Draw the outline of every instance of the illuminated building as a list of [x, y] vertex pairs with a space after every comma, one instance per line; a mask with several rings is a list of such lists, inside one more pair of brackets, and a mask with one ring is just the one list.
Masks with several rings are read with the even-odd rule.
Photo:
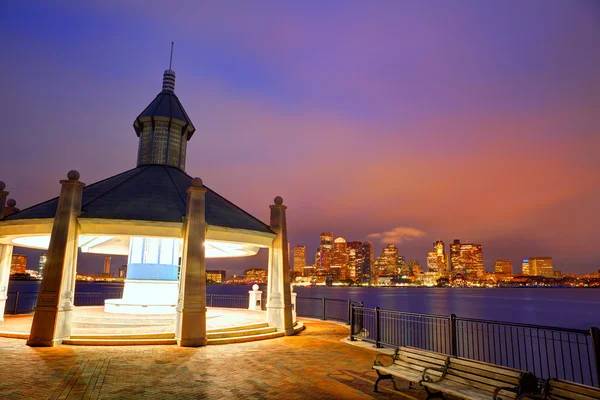
[[306, 261], [306, 246], [298, 245], [293, 247], [293, 271], [297, 274], [301, 276], [305, 273]]
[[388, 260], [382, 256], [378, 256], [374, 261], [373, 267], [375, 272], [375, 277], [385, 276], [387, 275], [386, 271], [388, 266]]
[[329, 274], [332, 260], [332, 249], [326, 248], [318, 248], [315, 259], [315, 265], [317, 270], [317, 274]]
[[385, 271], [384, 274], [390, 276], [398, 276], [398, 248], [393, 244], [389, 244], [382, 249], [381, 257], [386, 261]]
[[450, 251], [451, 267], [453, 275], [461, 275], [467, 279], [471, 280], [484, 278], [485, 270], [483, 262], [482, 248], [481, 244], [462, 243], [457, 239], [450, 246]]
[[19, 274], [25, 274], [26, 272], [27, 262], [28, 256], [19, 254], [13, 254], [12, 257], [10, 269], [10, 275]]
[[41, 279], [43, 277], [43, 273], [45, 265], [47, 261], [47, 254], [45, 253], [40, 256], [38, 266], [38, 277]]
[[315, 270], [315, 266], [314, 264], [312, 265], [306, 265], [304, 268], [303, 276], [306, 277], [310, 277], [314, 275], [315, 275], [316, 271]]
[[125, 264], [119, 268], [119, 275], [117, 275], [121, 278], [125, 278], [126, 277], [127, 269], [127, 265]]
[[416, 274], [415, 269], [418, 267], [422, 272], [422, 268], [418, 260], [410, 260], [409, 265], [409, 274], [413, 275]]
[[550, 257], [535, 257], [529, 258], [530, 270], [530, 275], [539, 276], [550, 277], [554, 277], [552, 258]]
[[511, 274], [512, 274], [512, 264], [510, 260], [504, 259], [502, 260], [496, 260], [495, 262], [494, 269], [494, 273]]
[[110, 276], [111, 275], [110, 270], [111, 262], [111, 258], [110, 256], [106, 256], [104, 260], [104, 273], [106, 276]]
[[440, 275], [444, 273], [446, 269], [447, 261], [444, 246], [444, 242], [440, 240], [433, 243], [433, 251], [428, 253], [427, 262], [428, 272]]
[[215, 283], [224, 283], [226, 280], [226, 271], [224, 270], [206, 270], [206, 277], [207, 281], [211, 281]]
[[361, 278], [361, 282], [364, 284], [373, 285], [375, 276], [374, 265], [374, 252], [373, 243], [366, 241], [361, 244], [359, 253], [357, 253], [357, 267], [359, 266], [358, 262], [360, 259]]
[[524, 259], [522, 262], [522, 274], [525, 275], [531, 275], [530, 262], [528, 259]]
[[331, 232], [321, 232], [320, 237], [320, 248], [332, 249], [333, 247], [333, 233]]
[[397, 264], [399, 277], [400, 276], [402, 276], [406, 277], [410, 275], [408, 264], [406, 262], [406, 258], [403, 256], [398, 255], [398, 262]]
[[[344, 238], [338, 237], [340, 238], [335, 239], [333, 246], [333, 252], [331, 268], [333, 277], [335, 282], [337, 276], [339, 280], [344, 280], [349, 279], [349, 257], [347, 244]], [[338, 268], [338, 271], [334, 270]]]
[[348, 252], [349, 258], [348, 257], [349, 271], [349, 277], [356, 282], [362, 282], [362, 265], [363, 261], [361, 247], [363, 242], [357, 241], [352, 241], [347, 243]]
[[248, 269], [244, 271], [244, 276], [246, 284], [247, 283], [267, 283], [267, 270], [263, 269], [258, 269], [254, 268], [256, 269]]

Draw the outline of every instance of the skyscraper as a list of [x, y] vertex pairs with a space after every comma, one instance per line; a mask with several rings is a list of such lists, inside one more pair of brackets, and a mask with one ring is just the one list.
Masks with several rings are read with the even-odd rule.
[[318, 275], [325, 275], [329, 274], [333, 256], [333, 232], [321, 232], [320, 237], [320, 245], [315, 258], [315, 265]]
[[373, 243], [366, 241], [361, 244], [360, 251], [360, 256], [356, 257], [361, 259], [361, 282], [364, 284], [374, 285], [374, 254]]
[[297, 274], [301, 276], [303, 275], [305, 270], [306, 264], [306, 246], [298, 245], [293, 247], [293, 271]]
[[482, 253], [482, 244], [460, 243], [460, 240], [456, 239], [450, 247], [450, 253], [452, 270], [453, 274], [457, 275], [459, 274], [468, 279], [479, 279], [483, 278], [485, 271]]
[[530, 275], [549, 277], [553, 277], [554, 275], [552, 257], [535, 257], [529, 258], [530, 268]]
[[531, 270], [530, 269], [530, 263], [528, 259], [524, 259], [522, 262], [522, 274], [525, 275], [530, 275]]
[[494, 270], [495, 273], [512, 274], [512, 265], [510, 261], [511, 260], [502, 259], [504, 260], [497, 260], [495, 261]]
[[393, 244], [389, 244], [382, 249], [381, 258], [385, 260], [386, 264], [384, 274], [390, 276], [398, 276], [398, 270], [397, 266], [398, 262], [398, 248]]
[[349, 257], [347, 245], [345, 238], [340, 237], [334, 240], [332, 257], [331, 272], [335, 279], [342, 280], [349, 279]]
[[433, 251], [428, 253], [427, 262], [428, 272], [432, 272], [440, 275], [444, 273], [446, 268], [447, 261], [444, 246], [444, 242], [440, 240], [433, 243]]
[[47, 254], [45, 253], [40, 256], [38, 266], [38, 277], [41, 279], [43, 277], [43, 273], [47, 260]]
[[13, 254], [12, 257], [10, 271], [10, 275], [17, 274], [25, 274], [26, 272], [27, 262], [28, 256], [19, 254]]
[[111, 256], [106, 256], [104, 260], [104, 274], [108, 276], [110, 275], [110, 274]]
[[324, 248], [331, 249], [333, 248], [333, 233], [331, 232], [321, 232], [320, 237], [320, 248]]
[[350, 242], [347, 242], [347, 246], [348, 250], [349, 258], [348, 262], [349, 266], [349, 273], [350, 279], [352, 279], [356, 282], [362, 282], [362, 266], [364, 259], [363, 254], [361, 250], [362, 242], [358, 241], [354, 241]]

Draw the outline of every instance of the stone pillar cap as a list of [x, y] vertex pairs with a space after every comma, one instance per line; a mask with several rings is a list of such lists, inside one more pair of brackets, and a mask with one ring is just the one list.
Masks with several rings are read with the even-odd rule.
[[6, 184], [2, 181], [0, 181], [0, 191], [2, 191], [6, 188]]

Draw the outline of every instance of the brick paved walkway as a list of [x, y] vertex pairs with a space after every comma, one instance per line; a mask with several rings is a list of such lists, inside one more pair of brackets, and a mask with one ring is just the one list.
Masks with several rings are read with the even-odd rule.
[[392, 393], [390, 381], [380, 383], [381, 394], [376, 394], [371, 391], [377, 375], [370, 369], [376, 351], [350, 345], [340, 341], [348, 335], [347, 328], [334, 323], [303, 319], [307, 329], [298, 335], [263, 341], [198, 348], [183, 348], [171, 346], [94, 347], [74, 346], [60, 346], [53, 348], [33, 348], [26, 346], [24, 340], [0, 338], [0, 399], [252, 399], [424, 399], [424, 392], [410, 389], [403, 383], [401, 392]]

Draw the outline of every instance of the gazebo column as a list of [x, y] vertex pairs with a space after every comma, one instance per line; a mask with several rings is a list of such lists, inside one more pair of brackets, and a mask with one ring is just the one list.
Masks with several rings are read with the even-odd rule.
[[84, 184], [78, 181], [80, 174], [73, 170], [68, 173], [68, 180], [60, 180], [62, 186], [51, 235], [46, 265], [39, 292], [30, 334], [27, 345], [50, 347], [62, 343], [63, 339], [68, 338], [71, 334], [74, 292], [75, 286], [79, 231], [77, 218], [81, 211], [82, 195]]
[[[6, 302], [12, 256], [13, 246], [5, 244], [0, 244], [0, 322], [4, 321], [4, 313]], [[4, 182], [0, 181], [0, 220], [5, 216], [5, 210], [6, 200], [9, 192], [5, 191], [5, 186]]]
[[183, 238], [183, 247], [177, 312], [175, 337], [179, 346], [186, 347], [195, 347], [207, 345], [206, 322], [206, 271], [205, 248], [206, 229], [205, 214], [205, 197], [206, 191], [200, 178], [193, 178], [191, 187], [187, 190], [188, 196]]
[[269, 326], [275, 327], [279, 331], [283, 331], [286, 335], [290, 335], [294, 334], [292, 315], [292, 310], [290, 284], [289, 261], [286, 220], [286, 211], [287, 207], [283, 205], [283, 199], [279, 196], [274, 199], [275, 205], [270, 206], [271, 211], [270, 218], [270, 228], [276, 235], [269, 250], [268, 281], [267, 320]]

